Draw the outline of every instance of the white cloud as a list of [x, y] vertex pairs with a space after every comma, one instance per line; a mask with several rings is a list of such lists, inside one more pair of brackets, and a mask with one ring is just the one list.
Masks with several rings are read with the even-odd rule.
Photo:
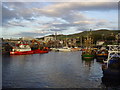
[[93, 24], [93, 22], [91, 21], [75, 21], [74, 24]]
[[[36, 17], [44, 15], [44, 16], [51, 17], [61, 17], [59, 18], [63, 17], [64, 19], [65, 15], [67, 19], [67, 15], [80, 11], [85, 11], [98, 10], [96, 11], [101, 10], [116, 10], [117, 8], [117, 3], [113, 3], [107, 2], [108, 3], [100, 2], [99, 3], [97, 2], [92, 3], [92, 2], [87, 3], [89, 2], [75, 3], [76, 2], [72, 3], [74, 2], [68, 3], [55, 3], [51, 5], [49, 5], [43, 8], [28, 8], [31, 6], [28, 6], [32, 4], [30, 3], [31, 4], [27, 3], [26, 4], [24, 3], [20, 3], [20, 5], [19, 5], [18, 1], [17, 3], [3, 3], [3, 10], [2, 14], [3, 22], [4, 22], [11, 19], [15, 18], [22, 19], [20, 18], [26, 19], [30, 19], [32, 17]], [[85, 17], [81, 15], [82, 19], [83, 18]], [[11, 7], [14, 10], [10, 10]], [[37, 3], [40, 4], [42, 3]]]
[[[100, 2], [91, 2], [87, 3], [83, 2], [78, 3], [73, 2], [69, 3], [59, 3], [55, 2], [57, 3], [48, 4], [48, 6], [40, 7], [41, 8], [30, 6], [32, 4], [26, 3], [27, 4], [20, 3], [20, 6], [19, 3], [4, 3], [3, 8], [3, 21], [4, 25], [8, 26], [12, 28], [17, 27], [23, 27], [27, 28], [26, 31], [21, 31], [17, 34], [16, 35], [20, 36], [31, 35], [36, 36], [50, 34], [54, 32], [55, 31], [70, 32], [80, 31], [90, 29], [106, 27], [111, 28], [115, 28], [116, 26], [111, 23], [110, 22], [110, 21], [103, 19], [104, 20], [89, 17], [83, 12], [80, 11], [88, 11], [88, 13], [91, 11], [104, 11], [117, 10], [117, 3], [113, 3], [107, 2], [108, 3]], [[43, 3], [41, 2], [40, 3], [36, 3], [34, 4], [40, 5]], [[33, 31], [29, 31], [29, 29], [31, 30]], [[70, 28], [70, 31], [69, 30]], [[72, 30], [74, 31], [71, 31]]]
[[47, 15], [50, 16], [62, 16], [69, 13], [74, 10], [75, 11], [90, 11], [97, 10], [95, 11], [99, 10], [103, 10], [101, 11], [108, 10], [115, 10], [119, 7], [117, 7], [118, 3], [112, 2], [113, 3], [109, 2], [80, 2], [82, 3], [75, 2], [67, 3], [69, 2], [65, 3], [58, 3], [51, 5], [50, 5], [46, 7], [38, 9], [40, 8], [35, 8], [32, 10], [39, 12], [41, 14]]

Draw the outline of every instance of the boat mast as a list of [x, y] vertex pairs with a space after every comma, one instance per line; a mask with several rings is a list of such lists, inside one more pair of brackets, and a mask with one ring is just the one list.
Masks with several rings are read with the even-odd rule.
[[85, 43], [86, 49], [89, 49], [91, 53], [91, 49], [93, 41], [93, 40], [91, 36], [92, 35], [91, 30], [90, 28], [90, 33], [87, 32], [87, 37], [86, 35]]
[[55, 32], [55, 40], [57, 40], [57, 32]]
[[82, 46], [82, 35], [81, 37], [81, 48]]
[[57, 32], [55, 32], [55, 46], [57, 49]]
[[66, 36], [66, 44], [65, 42], [66, 46], [67, 47], [68, 47], [67, 40], [67, 34]]

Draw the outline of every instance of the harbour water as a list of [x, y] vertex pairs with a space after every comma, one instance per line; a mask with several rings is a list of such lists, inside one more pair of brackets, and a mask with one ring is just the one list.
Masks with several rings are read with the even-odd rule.
[[3, 88], [98, 88], [113, 87], [111, 86], [106, 86], [102, 81], [103, 73], [102, 75], [101, 63], [97, 62], [96, 61], [95, 59], [91, 61], [85, 61], [81, 59], [81, 51], [76, 51], [78, 52], [51, 52], [44, 54], [39, 54], [25, 55], [7, 56], [3, 56], [2, 61], [2, 75], [3, 73], [2, 79], [3, 77], [2, 84]]

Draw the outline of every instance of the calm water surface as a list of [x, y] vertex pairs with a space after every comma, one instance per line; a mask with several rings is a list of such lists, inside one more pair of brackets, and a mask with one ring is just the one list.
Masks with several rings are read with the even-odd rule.
[[101, 80], [102, 76], [101, 63], [96, 62], [96, 60], [88, 61], [83, 61], [81, 58], [81, 52], [79, 51], [77, 52], [51, 52], [44, 54], [23, 55], [19, 56], [7, 56], [3, 57], [3, 88], [101, 88], [106, 86], [104, 85], [103, 85]]

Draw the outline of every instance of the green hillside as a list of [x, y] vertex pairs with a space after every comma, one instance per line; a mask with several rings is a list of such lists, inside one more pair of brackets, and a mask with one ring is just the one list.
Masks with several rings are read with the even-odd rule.
[[[120, 30], [110, 30], [102, 29], [100, 30], [93, 30], [91, 31], [93, 40], [94, 40], [94, 43], [96, 43], [96, 41], [101, 40], [114, 40], [115, 38], [115, 34], [116, 36], [119, 32], [120, 34]], [[56, 35], [57, 39], [65, 40], [67, 38], [68, 39], [72, 39], [74, 38], [79, 39], [77, 38], [82, 39], [80, 38], [84, 39], [84, 37], [85, 37], [91, 32], [89, 31], [82, 31], [84, 32], [74, 34], [66, 35], [57, 35], [57, 37]], [[48, 35], [51, 36], [55, 37], [56, 36], [54, 35]]]
[[[91, 31], [92, 35], [93, 38], [95, 42], [98, 40], [104, 40], [107, 39], [105, 40], [111, 39], [115, 39], [115, 34], [116, 36], [119, 32], [120, 34], [120, 30], [109, 30], [101, 29], [103, 30], [99, 30]], [[58, 34], [57, 39], [65, 39], [66, 37], [71, 39], [72, 38], [81, 38], [82, 37], [83, 38], [87, 36], [88, 33], [89, 35], [90, 31], [83, 31], [83, 32], [69, 35], [59, 35]]]

